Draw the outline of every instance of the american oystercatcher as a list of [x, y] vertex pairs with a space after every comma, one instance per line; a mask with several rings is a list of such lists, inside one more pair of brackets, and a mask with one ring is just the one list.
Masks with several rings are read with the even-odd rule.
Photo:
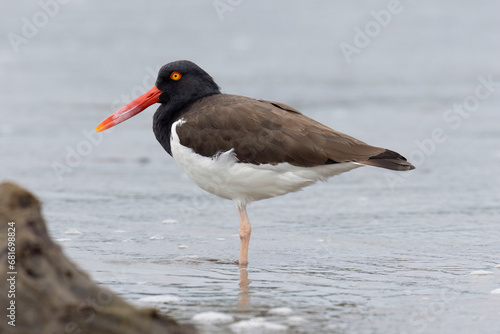
[[136, 115], [154, 103], [161, 103], [153, 118], [153, 131], [158, 141], [195, 183], [203, 189], [217, 196], [235, 201], [240, 221], [239, 233], [241, 242], [239, 261], [240, 265], [248, 264], [248, 249], [251, 227], [245, 206], [252, 202], [297, 191], [320, 180], [324, 181], [333, 176], [366, 165], [401, 171], [411, 170], [415, 167], [398, 153], [387, 149], [371, 146], [359, 140], [334, 130], [304, 115], [290, 106], [280, 103], [221, 93], [220, 89], [209, 74], [191, 61], [181, 60], [164, 65], [160, 70], [154, 88], [111, 115], [96, 128], [98, 132], [108, 129]]

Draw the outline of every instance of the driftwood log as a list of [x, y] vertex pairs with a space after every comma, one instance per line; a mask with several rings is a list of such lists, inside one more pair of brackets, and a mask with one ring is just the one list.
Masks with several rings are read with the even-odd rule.
[[89, 333], [95, 334], [196, 333], [195, 329], [188, 325], [180, 325], [174, 320], [151, 308], [137, 308], [107, 289], [92, 282], [87, 274], [80, 269], [65, 256], [60, 247], [51, 240], [41, 213], [40, 203], [34, 195], [12, 183], [0, 183], [0, 308], [0, 333], [39, 334], [58, 334]]

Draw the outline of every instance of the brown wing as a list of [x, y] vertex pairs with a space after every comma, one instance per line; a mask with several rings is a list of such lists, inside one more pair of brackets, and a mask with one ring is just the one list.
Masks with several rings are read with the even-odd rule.
[[209, 157], [228, 150], [233, 149], [240, 162], [256, 164], [274, 164], [286, 162], [293, 165], [309, 167], [342, 162], [355, 162], [397, 170], [409, 170], [413, 166], [397, 153], [386, 149], [371, 146], [361, 141], [332, 129], [302, 114], [298, 111], [282, 103], [258, 100], [236, 95], [217, 94], [202, 99], [194, 103], [182, 117], [187, 122], [177, 129], [181, 144], [189, 147], [199, 154]]

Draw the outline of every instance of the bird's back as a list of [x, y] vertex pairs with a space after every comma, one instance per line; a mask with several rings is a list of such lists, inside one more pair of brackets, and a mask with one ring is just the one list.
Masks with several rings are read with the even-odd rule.
[[239, 162], [255, 164], [273, 164], [286, 163], [302, 167], [310, 167], [347, 162], [353, 162], [396, 170], [408, 170], [414, 168], [405, 158], [393, 151], [369, 145], [357, 139], [332, 129], [306, 116], [285, 104], [228, 94], [216, 94], [201, 99], [191, 105], [181, 117], [186, 122], [177, 131], [182, 145], [192, 148], [198, 154], [208, 157], [233, 149], [235, 155]]

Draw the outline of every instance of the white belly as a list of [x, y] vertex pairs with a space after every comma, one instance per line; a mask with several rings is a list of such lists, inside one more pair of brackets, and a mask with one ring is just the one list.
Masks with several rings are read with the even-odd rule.
[[255, 165], [248, 163], [239, 163], [232, 149], [212, 157], [205, 157], [195, 153], [192, 149], [181, 145], [176, 130], [177, 126], [182, 126], [183, 120], [179, 120], [172, 125], [171, 149], [173, 157], [188, 176], [201, 188], [217, 196], [235, 201], [237, 205], [246, 204], [255, 201], [282, 195], [299, 190], [320, 180], [325, 182], [328, 178], [361, 166], [355, 163], [341, 163], [312, 167], [298, 167], [285, 162], [276, 165], [266, 164]]

